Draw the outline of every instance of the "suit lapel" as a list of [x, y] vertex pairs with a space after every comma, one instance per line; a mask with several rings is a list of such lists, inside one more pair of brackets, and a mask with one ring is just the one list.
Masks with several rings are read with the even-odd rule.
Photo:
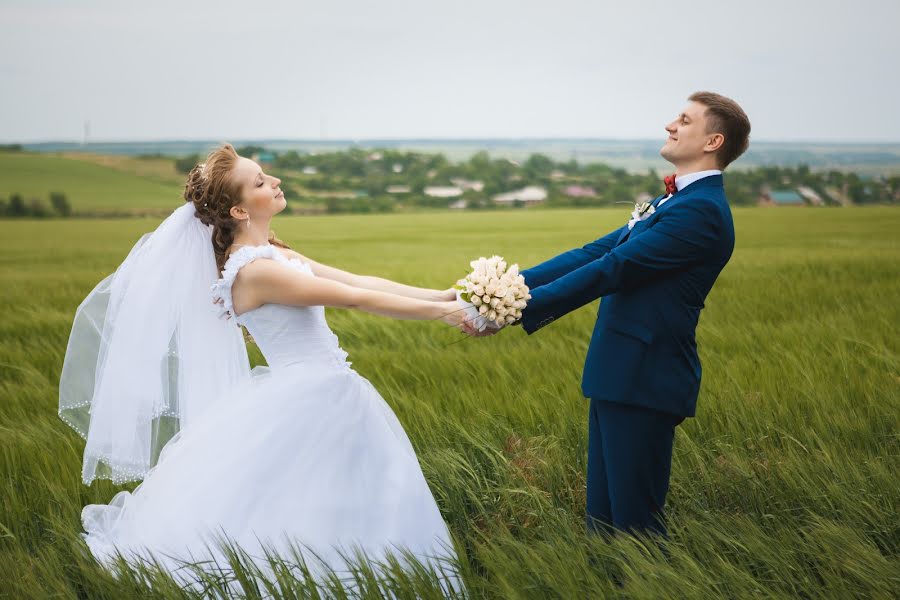
[[617, 246], [627, 239], [628, 235], [630, 234], [631, 230], [626, 227], [623, 231], [621, 235], [619, 237], [615, 245]]
[[[660, 207], [656, 207], [656, 211], [663, 211], [692, 193], [706, 187], [723, 187], [723, 175], [711, 175], [698, 180], [679, 190]], [[617, 246], [625, 242], [633, 231], [642, 221], [638, 221], [632, 229], [626, 229], [620, 236], [616, 243]], [[665, 194], [656, 198], [653, 202], [655, 207]]]
[[[629, 236], [633, 230], [633, 229], [626, 229], [620, 236], [616, 243], [616, 246], [626, 241]], [[652, 205], [655, 207], [661, 199], [665, 197], [665, 194], [659, 196], [652, 201]], [[667, 205], [675, 196], [674, 194], [667, 202]], [[637, 227], [640, 222], [639, 220], [633, 227]]]

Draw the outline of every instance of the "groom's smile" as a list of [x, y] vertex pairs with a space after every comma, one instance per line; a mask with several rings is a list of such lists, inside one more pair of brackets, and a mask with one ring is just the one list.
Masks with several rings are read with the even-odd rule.
[[664, 127], [668, 135], [663, 146], [660, 150], [660, 155], [669, 162], [676, 166], [676, 170], [684, 168], [693, 168], [688, 165], [694, 165], [708, 153], [719, 146], [710, 144], [715, 135], [707, 131], [706, 107], [698, 102], [690, 102], [677, 117]]

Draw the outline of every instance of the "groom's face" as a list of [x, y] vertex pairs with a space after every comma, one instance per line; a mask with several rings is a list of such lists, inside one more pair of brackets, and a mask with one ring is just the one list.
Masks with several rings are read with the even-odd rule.
[[665, 129], [669, 135], [664, 145], [660, 151], [660, 155], [668, 161], [676, 165], [693, 161], [702, 157], [710, 137], [707, 131], [707, 120], [705, 116], [706, 107], [696, 102], [690, 102], [673, 121], [666, 125]]

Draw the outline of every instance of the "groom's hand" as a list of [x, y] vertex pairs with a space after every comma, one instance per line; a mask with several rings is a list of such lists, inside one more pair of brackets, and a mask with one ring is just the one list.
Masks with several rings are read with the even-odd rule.
[[472, 337], [485, 337], [492, 336], [498, 333], [502, 328], [496, 329], [488, 327], [484, 330], [479, 332], [477, 330], [473, 335], [472, 333]]

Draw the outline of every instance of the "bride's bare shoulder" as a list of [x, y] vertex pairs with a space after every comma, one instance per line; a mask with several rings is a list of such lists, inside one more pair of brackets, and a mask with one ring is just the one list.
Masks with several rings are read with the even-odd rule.
[[304, 261], [308, 260], [306, 257], [292, 249], [279, 247], [276, 246], [275, 249], [282, 254], [285, 258], [292, 259], [298, 259]]

